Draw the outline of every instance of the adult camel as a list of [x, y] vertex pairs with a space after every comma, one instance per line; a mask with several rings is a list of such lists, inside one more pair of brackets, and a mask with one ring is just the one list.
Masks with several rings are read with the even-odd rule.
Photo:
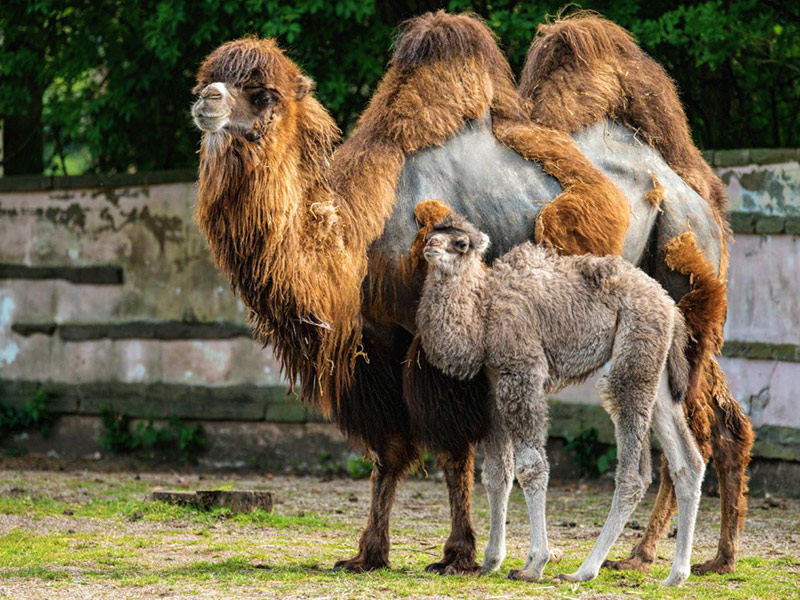
[[[600, 17], [583, 15], [555, 23], [533, 43], [520, 91], [490, 30], [477, 18], [438, 11], [408, 21], [398, 38], [390, 66], [348, 140], [337, 147], [341, 132], [314, 96], [312, 81], [269, 39], [246, 38], [224, 44], [205, 59], [198, 73], [193, 117], [202, 134], [196, 219], [218, 267], [248, 308], [255, 337], [272, 345], [289, 380], [298, 381], [301, 400], [318, 408], [373, 457], [372, 504], [357, 554], [335, 567], [359, 572], [389, 565], [389, 517], [397, 486], [424, 445], [436, 451], [448, 485], [452, 524], [442, 560], [428, 567], [438, 573], [478, 573], [470, 509], [475, 444], [484, 437], [489, 420], [485, 380], [458, 383], [430, 366], [414, 339], [414, 314], [425, 271], [417, 252], [408, 250], [419, 238], [413, 208], [422, 200], [438, 198], [492, 236], [491, 259], [530, 238], [566, 253], [620, 254], [658, 279], [679, 302], [693, 338], [688, 357], [693, 371], [686, 407], [705, 459], [713, 452], [721, 482], [723, 526], [718, 555], [697, 571], [731, 571], [744, 511], [745, 476], [753, 434], [713, 357], [720, 349], [725, 311], [726, 232], [720, 184], [693, 146], [674, 86], [661, 68], [636, 47], [627, 33]], [[661, 489], [647, 532], [630, 559], [611, 566], [647, 569], [676, 505], [667, 471], [662, 471]], [[568, 110], [588, 106], [569, 121], [561, 112], [544, 110], [553, 98]]]

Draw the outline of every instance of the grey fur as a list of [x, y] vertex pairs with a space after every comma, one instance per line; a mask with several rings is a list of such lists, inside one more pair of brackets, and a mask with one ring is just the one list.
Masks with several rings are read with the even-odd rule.
[[[618, 468], [612, 509], [592, 552], [576, 573], [562, 577], [573, 581], [593, 578], [651, 480], [648, 436], [655, 409], [657, 434], [672, 448], [667, 454], [676, 475], [684, 480], [678, 501], [685, 518], [679, 522], [679, 551], [668, 583], [678, 584], [686, 579], [703, 463], [679, 403], [688, 384], [688, 367], [685, 356], [686, 332], [682, 315], [663, 288], [639, 269], [619, 257], [562, 256], [527, 242], [511, 250], [487, 269], [481, 261], [487, 244], [473, 225], [456, 214], [428, 234], [424, 254], [429, 265], [416, 318], [421, 342], [430, 361], [448, 375], [465, 380], [485, 368], [492, 382], [495, 416], [486, 446], [485, 479], [490, 498], [492, 530], [484, 564], [486, 571], [498, 568], [504, 557], [504, 522], [511, 475], [510, 447], [516, 460], [516, 474], [527, 500], [531, 529], [531, 547], [525, 567], [509, 576], [538, 582], [549, 557], [544, 514], [549, 469], [545, 451], [548, 405], [545, 397], [570, 384], [580, 382], [610, 361], [609, 372], [596, 384], [604, 406], [614, 422], [618, 447]], [[672, 407], [656, 405], [662, 387]]]

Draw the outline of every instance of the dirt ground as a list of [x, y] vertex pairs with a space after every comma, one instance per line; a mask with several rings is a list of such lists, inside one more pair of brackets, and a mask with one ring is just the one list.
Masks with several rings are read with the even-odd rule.
[[[332, 563], [353, 554], [369, 503], [369, 482], [365, 480], [240, 476], [232, 477], [172, 473], [0, 470], [0, 598], [47, 600], [189, 598], [237, 599], [264, 598], [552, 598], [797, 598], [800, 587], [800, 500], [752, 499], [736, 574], [692, 577], [682, 589], [664, 588], [657, 582], [667, 574], [674, 549], [674, 538], [663, 541], [652, 574], [604, 572], [593, 582], [578, 585], [554, 583], [554, 575], [574, 569], [592, 546], [610, 504], [610, 484], [553, 484], [548, 497], [548, 530], [551, 546], [565, 551], [562, 564], [548, 565], [543, 583], [535, 584], [506, 580], [507, 570], [521, 566], [527, 550], [527, 518], [520, 489], [514, 488], [509, 519], [508, 557], [499, 573], [478, 578], [437, 576], [424, 573], [424, 565], [438, 559], [449, 528], [446, 488], [437, 477], [410, 478], [402, 485], [392, 519], [392, 568], [377, 573], [356, 575], [331, 572]], [[211, 513], [148, 502], [152, 489], [211, 489], [221, 487], [240, 489], [262, 489], [274, 492], [274, 511], [235, 516], [219, 510]], [[693, 559], [695, 563], [713, 556], [719, 528], [717, 498], [703, 498]], [[640, 535], [653, 501], [652, 489], [612, 550], [612, 557], [624, 556]], [[484, 488], [476, 486], [474, 514], [480, 559], [488, 534], [488, 508]]]

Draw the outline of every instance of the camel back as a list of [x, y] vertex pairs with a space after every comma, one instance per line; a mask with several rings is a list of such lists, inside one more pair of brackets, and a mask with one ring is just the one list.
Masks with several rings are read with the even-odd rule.
[[729, 236], [730, 230], [726, 220], [727, 202], [724, 186], [705, 161], [692, 141], [687, 120], [674, 83], [665, 70], [638, 46], [629, 32], [608, 20], [590, 12], [580, 12], [540, 26], [529, 50], [519, 86], [520, 93], [532, 102], [531, 116], [539, 124], [571, 133], [576, 132], [607, 117], [620, 120], [661, 153], [669, 165], [713, 207], [719, 223]]

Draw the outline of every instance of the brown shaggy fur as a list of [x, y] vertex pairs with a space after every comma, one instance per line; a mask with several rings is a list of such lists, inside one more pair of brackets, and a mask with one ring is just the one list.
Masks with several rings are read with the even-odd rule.
[[540, 25], [529, 50], [520, 83], [520, 93], [532, 101], [532, 117], [542, 125], [573, 133], [608, 116], [618, 119], [639, 133], [651, 145], [659, 150], [669, 165], [713, 207], [719, 223], [730, 233], [726, 223], [727, 201], [724, 186], [705, 161], [691, 139], [688, 123], [673, 82], [665, 70], [642, 50], [627, 31], [610, 21], [590, 12], [579, 12], [553, 22]]
[[654, 175], [652, 178], [653, 189], [645, 194], [645, 200], [649, 202], [654, 208], [658, 208], [660, 211], [661, 204], [666, 200], [663, 186], [660, 183]]
[[[198, 196], [195, 220], [206, 237], [219, 270], [228, 277], [248, 309], [257, 338], [273, 346], [289, 380], [301, 379], [303, 398], [330, 414], [331, 402], [351, 374], [356, 345], [359, 340], [360, 283], [366, 271], [363, 245], [353, 244], [342, 235], [346, 232], [326, 178], [326, 163], [340, 132], [326, 111], [310, 94], [297, 101], [283, 102], [279, 134], [267, 129], [259, 140], [251, 141], [220, 132], [214, 148], [207, 148], [205, 137], [201, 150]], [[295, 98], [301, 74], [298, 68], [282, 54], [273, 41], [247, 38], [222, 45], [202, 63], [198, 76], [198, 88], [221, 78], [245, 82], [256, 77], [269, 81], [282, 98]]]

